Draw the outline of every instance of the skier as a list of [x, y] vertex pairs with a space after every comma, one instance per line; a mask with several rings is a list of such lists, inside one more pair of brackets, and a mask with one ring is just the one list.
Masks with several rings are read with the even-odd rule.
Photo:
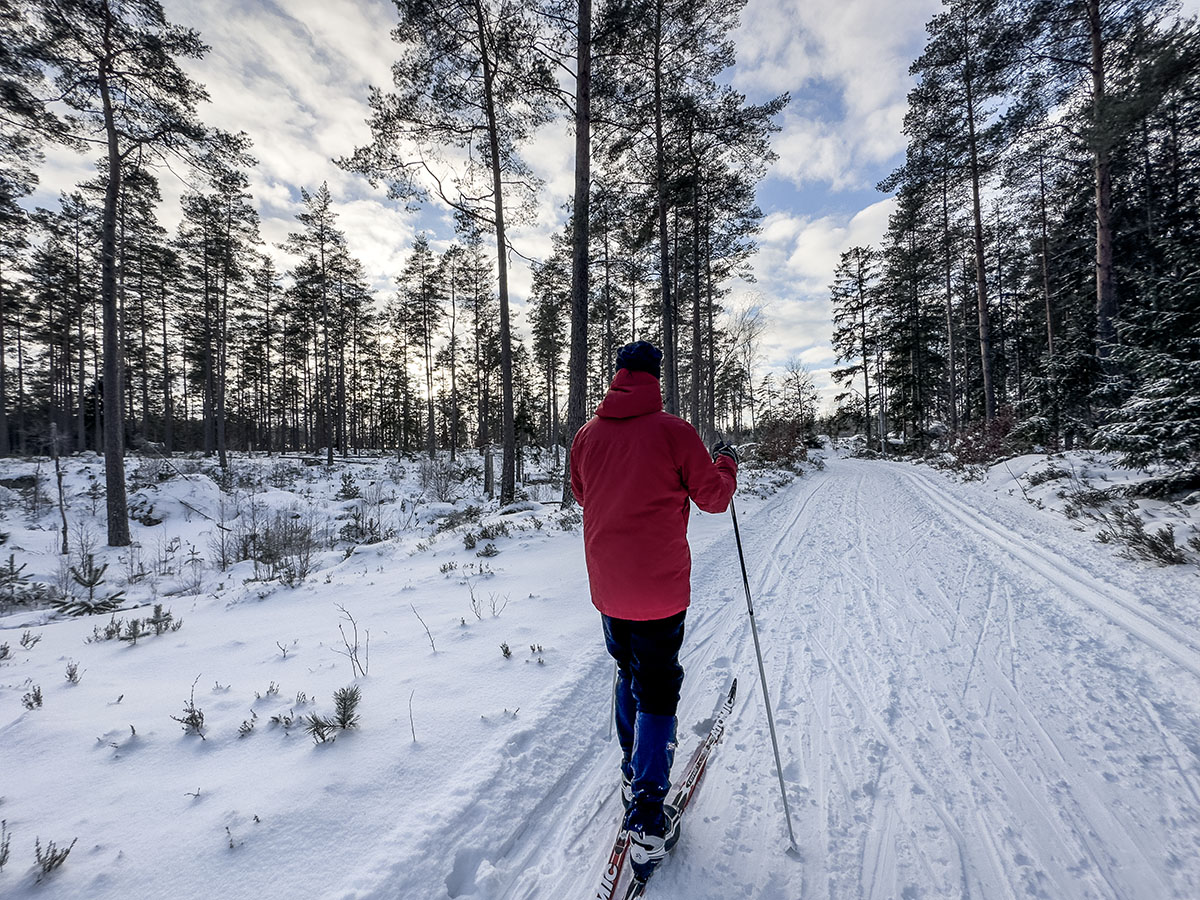
[[659, 381], [662, 352], [643, 340], [620, 349], [615, 377], [595, 416], [578, 431], [570, 455], [572, 493], [583, 509], [585, 555], [592, 601], [600, 612], [607, 649], [617, 662], [616, 721], [621, 750], [622, 796], [635, 876], [645, 879], [678, 839], [679, 821], [675, 811], [664, 807], [676, 742], [676, 713], [684, 672], [678, 660], [690, 598], [690, 553], [686, 535], [690, 497], [703, 512], [720, 513], [727, 509], [736, 487], [738, 455], [734, 447], [719, 441], [709, 453], [696, 430], [684, 420], [664, 412]]

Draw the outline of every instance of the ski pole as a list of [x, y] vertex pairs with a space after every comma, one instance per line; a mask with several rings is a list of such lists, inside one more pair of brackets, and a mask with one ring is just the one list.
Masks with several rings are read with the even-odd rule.
[[731, 498], [730, 508], [745, 591], [751, 628], [763, 692], [771, 740], [772, 743], [790, 841], [790, 851], [794, 854], [799, 852], [797, 847], [790, 814], [772, 710], [755, 617], [735, 506]]

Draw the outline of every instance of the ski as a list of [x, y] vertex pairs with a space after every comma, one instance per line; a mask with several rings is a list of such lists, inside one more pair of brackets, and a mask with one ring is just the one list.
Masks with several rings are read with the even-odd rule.
[[[694, 751], [680, 779], [676, 782], [668, 796], [665, 804], [676, 809], [681, 817], [691, 800], [705, 771], [713, 749], [722, 736], [726, 720], [732, 710], [736, 696], [737, 682], [735, 678], [706, 738]], [[637, 878], [626, 864], [629, 847], [629, 835], [622, 825], [618, 832], [601, 879], [601, 884], [595, 896], [596, 900], [629, 900], [643, 896], [648, 881]]]

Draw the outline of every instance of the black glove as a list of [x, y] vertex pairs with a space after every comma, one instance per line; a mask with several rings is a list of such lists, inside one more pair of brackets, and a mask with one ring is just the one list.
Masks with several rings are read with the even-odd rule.
[[727, 442], [719, 439], [712, 447], [712, 456], [714, 463], [720, 455], [726, 456], [733, 460], [736, 465], [741, 461], [735, 447]]

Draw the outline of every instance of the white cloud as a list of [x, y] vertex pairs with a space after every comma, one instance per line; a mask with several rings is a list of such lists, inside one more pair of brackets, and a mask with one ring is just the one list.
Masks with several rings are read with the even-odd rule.
[[781, 158], [775, 173], [800, 185], [819, 183], [836, 191], [852, 187], [870, 187], [879, 177], [878, 167], [904, 148], [900, 131], [909, 87], [908, 66], [924, 40], [924, 24], [940, 6], [937, 0], [843, 0], [837, 3], [813, 3], [801, 0], [750, 0], [735, 38], [740, 59], [733, 81], [736, 87], [755, 96], [791, 91], [792, 101], [775, 144]]
[[887, 197], [851, 214], [833, 214], [811, 219], [785, 212], [776, 212], [765, 218], [755, 265], [757, 280], [754, 292], [742, 291], [734, 302], [739, 306], [751, 295], [763, 306], [771, 327], [763, 342], [762, 354], [766, 369], [781, 370], [789, 359], [797, 356], [812, 372], [822, 399], [828, 407], [837, 391], [829, 373], [836, 366], [831, 345], [832, 311], [828, 289], [842, 252], [852, 246], [878, 244], [885, 233], [894, 202]]

